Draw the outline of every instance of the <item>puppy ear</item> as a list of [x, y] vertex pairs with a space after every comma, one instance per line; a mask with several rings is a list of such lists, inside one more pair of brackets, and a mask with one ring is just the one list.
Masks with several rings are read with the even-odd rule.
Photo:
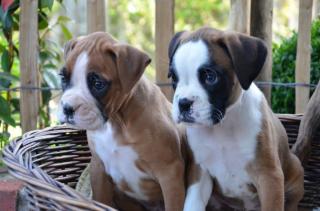
[[145, 53], [131, 46], [124, 44], [116, 44], [106, 49], [113, 54], [115, 63], [117, 68], [118, 76], [122, 87], [125, 92], [129, 92], [141, 77], [144, 72], [145, 68], [150, 64], [151, 60], [149, 56]]
[[78, 39], [72, 39], [68, 41], [64, 46], [64, 60], [66, 61], [67, 58], [69, 54], [72, 50], [76, 44], [77, 40]]
[[182, 35], [186, 33], [186, 31], [180, 31], [182, 32], [178, 32], [174, 35], [169, 44], [168, 53], [169, 60], [171, 61], [173, 56], [181, 41]]
[[242, 88], [247, 91], [254, 79], [258, 76], [262, 69], [267, 57], [268, 51], [266, 46], [264, 42], [260, 39], [252, 37], [238, 33], [228, 33], [223, 36], [222, 40], [232, 60], [234, 70]]

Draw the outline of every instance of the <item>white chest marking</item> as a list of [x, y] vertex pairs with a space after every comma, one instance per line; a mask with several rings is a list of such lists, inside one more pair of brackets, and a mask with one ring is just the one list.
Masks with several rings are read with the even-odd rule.
[[146, 196], [142, 192], [139, 186], [140, 180], [146, 178], [150, 178], [148, 175], [141, 171], [137, 168], [135, 162], [138, 158], [137, 153], [131, 148], [127, 146], [120, 146], [114, 136], [113, 133], [111, 124], [106, 123], [102, 128], [94, 131], [87, 131], [87, 135], [90, 141], [94, 142], [96, 152], [100, 158], [103, 162], [105, 167], [105, 171], [113, 178], [114, 183], [119, 184], [123, 181], [127, 182], [129, 186], [132, 190], [132, 192], [127, 192], [129, 196], [142, 200], [147, 200]]
[[214, 127], [187, 127], [188, 140], [195, 156], [196, 162], [200, 164], [202, 168], [208, 171], [212, 177], [216, 178], [224, 195], [228, 197], [232, 197], [242, 199], [247, 209], [256, 208], [257, 194], [249, 191], [248, 184], [252, 184], [252, 180], [247, 172], [246, 167], [255, 157], [257, 140], [256, 139], [261, 127], [261, 118], [260, 105], [262, 96], [257, 87], [253, 84], [249, 90], [243, 93], [238, 102], [228, 109], [222, 122]]

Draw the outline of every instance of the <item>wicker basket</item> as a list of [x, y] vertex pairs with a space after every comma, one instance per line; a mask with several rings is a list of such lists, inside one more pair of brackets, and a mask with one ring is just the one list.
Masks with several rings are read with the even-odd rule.
[[90, 161], [91, 155], [87, 144], [85, 131], [80, 131], [70, 127], [64, 126], [58, 126], [29, 132], [25, 134], [20, 138], [12, 141], [3, 151], [4, 161], [8, 167], [9, 173], [26, 183], [26, 188], [29, 210], [93, 210], [97, 211], [108, 210], [115, 210], [95, 201], [85, 198], [74, 190], [77, 182], [83, 170]]
[[[12, 175], [25, 182], [28, 197], [29, 206], [31, 210], [37, 210], [41, 209], [48, 210], [114, 210], [102, 204], [86, 198], [75, 191], [74, 188], [83, 170], [90, 161], [90, 153], [87, 144], [85, 131], [81, 131], [65, 126], [58, 126], [40, 130], [32, 131], [25, 134], [20, 138], [12, 141], [3, 151], [4, 157], [4, 161], [8, 167], [9, 171]], [[312, 144], [312, 151], [305, 168], [305, 195], [299, 206], [306, 208], [315, 208], [320, 207], [320, 135], [319, 131]], [[290, 146], [295, 142], [298, 132], [301, 115], [278, 115], [286, 129], [289, 137]]]

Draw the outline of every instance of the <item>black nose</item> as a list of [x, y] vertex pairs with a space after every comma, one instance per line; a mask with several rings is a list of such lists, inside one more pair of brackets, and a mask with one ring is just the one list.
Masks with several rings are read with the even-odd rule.
[[74, 110], [73, 107], [69, 106], [71, 105], [65, 104], [63, 107], [63, 113], [67, 116], [72, 116], [74, 114]]
[[189, 111], [191, 106], [193, 103], [194, 102], [186, 98], [182, 98], [184, 99], [180, 99], [179, 102], [179, 106], [180, 112], [185, 112]]

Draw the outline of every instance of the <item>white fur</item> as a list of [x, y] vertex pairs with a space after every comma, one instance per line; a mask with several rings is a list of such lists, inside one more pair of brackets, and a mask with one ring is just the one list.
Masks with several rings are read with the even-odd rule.
[[196, 182], [198, 183], [193, 184], [189, 187], [188, 188], [183, 211], [193, 211], [198, 210], [200, 211], [205, 209], [211, 195], [212, 189], [212, 181], [209, 174], [205, 169], [200, 172], [201, 174], [199, 181]]
[[105, 167], [105, 171], [110, 175], [115, 183], [118, 184], [123, 180], [128, 183], [133, 192], [125, 192], [130, 196], [142, 200], [147, 200], [148, 198], [144, 195], [139, 186], [140, 179], [146, 179], [150, 178], [148, 175], [140, 171], [136, 166], [135, 162], [138, 158], [137, 153], [131, 148], [127, 146], [120, 146], [114, 136], [111, 124], [106, 122], [103, 127], [93, 131], [89, 130], [87, 132], [88, 139], [94, 142], [95, 150], [98, 155], [103, 162]]
[[202, 168], [208, 170], [211, 176], [217, 179], [223, 194], [228, 197], [238, 198], [243, 200], [246, 209], [256, 209], [259, 204], [257, 194], [250, 192], [247, 185], [253, 184], [253, 180], [249, 175], [246, 168], [249, 163], [255, 159], [256, 146], [257, 142], [256, 138], [261, 129], [261, 120], [262, 116], [260, 109], [262, 94], [256, 86], [252, 84], [248, 91], [244, 91], [238, 101], [228, 109], [222, 122], [212, 127], [187, 127], [187, 133], [190, 146], [193, 150], [196, 162], [200, 164]]
[[72, 71], [71, 80], [71, 87], [64, 92], [61, 98], [59, 107], [58, 112], [58, 117], [61, 122], [67, 122], [66, 117], [63, 112], [63, 105], [67, 104], [73, 107], [75, 111], [73, 117], [74, 125], [82, 129], [94, 129], [102, 126], [103, 122], [103, 118], [99, 110], [96, 105], [95, 100], [92, 96], [88, 88], [86, 80], [87, 70], [89, 59], [87, 52], [82, 52], [78, 57], [75, 63], [74, 68]]
[[201, 39], [197, 41], [191, 41], [181, 45], [177, 50], [173, 58], [173, 64], [179, 78], [179, 82], [176, 88], [173, 101], [173, 109], [172, 113], [173, 119], [177, 122], [179, 122], [180, 111], [179, 110], [178, 103], [180, 99], [186, 98], [194, 101], [194, 102], [191, 108], [191, 117], [195, 118], [195, 123], [208, 124], [212, 124], [210, 113], [211, 112], [207, 94], [201, 85], [198, 79], [198, 68], [209, 60], [209, 56], [207, 46]]

